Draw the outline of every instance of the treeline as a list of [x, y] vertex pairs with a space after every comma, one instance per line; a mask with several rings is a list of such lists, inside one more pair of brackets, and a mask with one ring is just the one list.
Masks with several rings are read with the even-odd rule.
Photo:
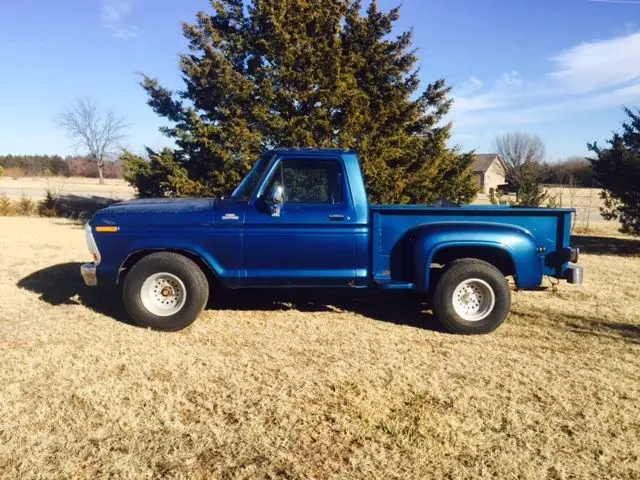
[[[98, 178], [98, 169], [96, 163], [89, 158], [84, 156], [68, 156], [64, 157], [57, 155], [5, 155], [0, 157], [0, 166], [3, 169], [5, 177], [44, 176], [74, 176], [94, 178]], [[106, 161], [103, 172], [105, 178], [122, 178], [123, 172], [123, 168], [122, 163], [118, 160]]]
[[586, 188], [590, 188], [595, 186], [594, 173], [592, 166], [588, 159], [584, 157], [570, 157], [562, 161], [555, 163], [549, 163], [545, 165], [545, 175], [542, 183], [549, 184], [571, 186]]

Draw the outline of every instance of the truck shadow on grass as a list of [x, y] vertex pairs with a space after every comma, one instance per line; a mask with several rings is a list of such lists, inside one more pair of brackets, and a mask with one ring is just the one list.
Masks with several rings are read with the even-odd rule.
[[[553, 312], [553, 317], [549, 321], [549, 328], [555, 328], [584, 337], [594, 337], [600, 340], [621, 341], [632, 344], [636, 344], [640, 345], [640, 325], [636, 324], [621, 323], [605, 320], [599, 317], [588, 315], [575, 314], [563, 312], [556, 317], [557, 312]], [[541, 318], [547, 318], [551, 315], [549, 311], [537, 308], [530, 308], [529, 310], [517, 312], [517, 315], [524, 318], [528, 321], [539, 323]]]
[[640, 239], [633, 239], [609, 237], [574, 235], [571, 238], [572, 245], [579, 248], [581, 253], [589, 254], [602, 255], [631, 256], [640, 255]]
[[567, 327], [576, 334], [594, 336], [604, 339], [623, 340], [629, 343], [640, 344], [640, 325], [626, 324], [612, 322], [604, 320], [595, 319], [580, 315], [567, 314]]
[[115, 289], [103, 288], [92, 288], [85, 286], [80, 274], [81, 263], [74, 262], [55, 265], [32, 273], [17, 282], [17, 286], [39, 294], [40, 299], [51, 305], [83, 305], [99, 313], [110, 317], [127, 324], [132, 324], [122, 305], [119, 292]]
[[222, 291], [222, 298], [213, 298], [210, 308], [225, 311], [279, 311], [294, 310], [302, 312], [346, 312], [355, 313], [371, 319], [395, 324], [442, 332], [441, 325], [428, 309], [421, 297], [404, 292], [366, 291], [328, 289], [306, 290], [280, 289], [261, 289], [259, 290], [238, 290]]
[[[350, 290], [346, 291], [323, 289], [310, 291], [304, 290], [216, 290], [211, 291], [210, 303], [207, 308], [222, 311], [280, 311], [295, 310], [303, 312], [351, 312], [379, 321], [437, 331], [442, 331], [439, 323], [427, 308], [420, 297], [399, 292], [392, 293], [379, 291], [371, 292]], [[83, 305], [92, 310], [126, 324], [133, 324], [123, 307], [119, 289], [103, 287], [95, 288], [85, 286], [80, 276], [80, 263], [72, 262], [51, 266], [32, 273], [18, 281], [17, 286], [36, 293], [40, 295], [40, 299], [51, 305]]]

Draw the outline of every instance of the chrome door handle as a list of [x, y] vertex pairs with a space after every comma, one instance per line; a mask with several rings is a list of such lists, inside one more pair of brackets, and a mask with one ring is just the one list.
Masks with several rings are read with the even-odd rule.
[[345, 215], [339, 214], [332, 214], [328, 215], [329, 220], [334, 221], [342, 221], [345, 219]]

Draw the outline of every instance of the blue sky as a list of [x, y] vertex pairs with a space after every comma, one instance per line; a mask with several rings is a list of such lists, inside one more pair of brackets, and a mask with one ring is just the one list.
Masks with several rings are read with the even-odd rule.
[[[549, 160], [586, 153], [586, 142], [606, 140], [624, 119], [621, 105], [640, 106], [640, 0], [403, 0], [398, 30], [413, 28], [424, 83], [443, 76], [454, 89], [455, 106], [448, 119], [454, 123], [453, 141], [467, 150], [491, 151], [497, 134], [516, 130], [540, 135], [546, 144]], [[140, 71], [159, 78], [168, 88], [180, 88], [181, 82], [177, 66], [177, 56], [187, 48], [180, 29], [180, 21], [193, 21], [196, 11], [209, 8], [206, 0], [26, 0], [1, 2], [0, 11], [0, 57], [3, 72], [0, 76], [0, 153], [75, 153], [71, 142], [51, 121], [59, 111], [79, 96], [86, 96], [126, 117], [130, 125], [126, 146], [140, 152], [146, 144], [156, 149], [169, 143], [157, 130], [162, 122], [146, 104], [146, 95], [138, 84]], [[378, 2], [385, 10], [401, 2], [396, 0], [382, 0]]]

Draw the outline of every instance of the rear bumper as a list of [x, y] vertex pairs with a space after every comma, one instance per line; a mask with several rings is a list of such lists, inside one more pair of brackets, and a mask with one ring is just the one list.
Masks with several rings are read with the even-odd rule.
[[80, 270], [82, 277], [84, 281], [87, 286], [97, 286], [97, 273], [96, 275], [97, 266], [93, 263], [86, 263], [81, 266]]
[[573, 284], [582, 285], [583, 281], [583, 267], [577, 265], [573, 263], [569, 263], [565, 274], [566, 276], [567, 282]]
[[570, 249], [569, 258], [569, 262], [574, 263], [574, 264], [578, 262], [579, 256], [580, 253], [579, 248], [572, 248]]

